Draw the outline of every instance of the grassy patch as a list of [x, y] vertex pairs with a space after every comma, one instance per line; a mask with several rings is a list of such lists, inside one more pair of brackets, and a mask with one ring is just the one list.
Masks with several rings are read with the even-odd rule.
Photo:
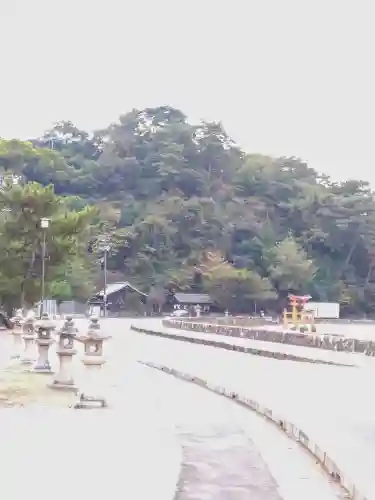
[[27, 372], [18, 371], [14, 369], [8, 369], [0, 373], [0, 407], [7, 407], [36, 405], [43, 405], [57, 407], [67, 407], [71, 405], [75, 402], [76, 396], [71, 393], [67, 393], [63, 391], [57, 391], [49, 388], [48, 384], [52, 382], [54, 376], [47, 374], [38, 374]]

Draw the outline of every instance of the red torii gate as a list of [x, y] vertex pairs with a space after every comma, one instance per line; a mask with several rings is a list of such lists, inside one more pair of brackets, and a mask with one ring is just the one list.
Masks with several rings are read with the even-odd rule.
[[[288, 327], [289, 321], [296, 327], [301, 323], [303, 319], [308, 319], [304, 315], [304, 307], [307, 302], [311, 299], [311, 295], [299, 295], [289, 294], [288, 297], [289, 303], [291, 308], [291, 312], [289, 312], [285, 309], [283, 314], [284, 326]], [[309, 318], [311, 323], [313, 322], [313, 318]]]

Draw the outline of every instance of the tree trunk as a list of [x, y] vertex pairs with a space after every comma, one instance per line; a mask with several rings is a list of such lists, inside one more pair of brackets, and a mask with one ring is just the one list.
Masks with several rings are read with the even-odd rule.
[[[20, 306], [23, 310], [24, 309], [26, 305], [25, 298], [25, 286], [26, 282], [29, 278], [32, 270], [33, 269], [36, 257], [36, 251], [32, 250], [31, 258], [30, 259], [28, 268], [24, 278], [24, 280], [21, 286], [20, 302]], [[35, 246], [35, 241], [33, 246]]]
[[20, 304], [20, 308], [23, 310], [25, 306], [25, 297], [24, 286], [24, 282], [21, 286]]
[[353, 242], [351, 246], [344, 264], [344, 270], [346, 270], [346, 269], [350, 263], [351, 260], [354, 252], [357, 246], [359, 240], [359, 236], [357, 236]]
[[359, 235], [357, 235], [354, 240], [350, 248], [346, 258], [340, 275], [340, 280], [342, 277], [344, 272], [345, 272], [349, 265], [355, 250], [359, 241]]
[[373, 263], [370, 263], [366, 277], [364, 285], [364, 289], [366, 289], [368, 287], [372, 273], [373, 269]]

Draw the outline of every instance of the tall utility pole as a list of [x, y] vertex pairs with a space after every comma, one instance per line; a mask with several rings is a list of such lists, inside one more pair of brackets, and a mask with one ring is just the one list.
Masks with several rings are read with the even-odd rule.
[[105, 317], [107, 314], [107, 257], [109, 249], [109, 246], [105, 246], [104, 249], [103, 267], [104, 275], [104, 284], [103, 299], [104, 305], [103, 316]]
[[107, 316], [107, 287], [108, 289], [107, 280], [107, 270], [108, 256], [111, 249], [110, 236], [109, 234], [104, 234], [98, 239], [97, 244], [97, 251], [101, 257], [98, 263], [100, 262], [101, 268], [103, 272], [103, 280], [104, 284], [103, 289], [103, 316]]
[[42, 316], [44, 307], [45, 295], [45, 271], [46, 249], [46, 233], [49, 226], [50, 219], [46, 218], [41, 218], [41, 227], [43, 232], [42, 249], [42, 271], [41, 269], [42, 275], [41, 291], [40, 308], [40, 319]]

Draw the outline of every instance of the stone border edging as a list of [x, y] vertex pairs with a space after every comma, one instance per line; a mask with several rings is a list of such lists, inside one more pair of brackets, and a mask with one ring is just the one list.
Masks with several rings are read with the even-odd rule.
[[327, 454], [300, 429], [294, 424], [277, 415], [273, 410], [266, 407], [251, 399], [229, 390], [221, 386], [217, 386], [205, 380], [160, 364], [149, 362], [137, 361], [140, 363], [151, 368], [159, 370], [174, 376], [180, 379], [193, 383], [234, 401], [235, 402], [244, 406], [273, 423], [289, 437], [298, 443], [305, 449], [315, 458], [316, 458], [323, 469], [336, 481], [342, 486], [349, 495], [348, 499], [353, 500], [368, 500], [358, 489], [354, 483], [340, 470], [336, 464]]
[[205, 345], [248, 354], [255, 355], [278, 360], [285, 360], [317, 364], [345, 367], [356, 367], [352, 364], [347, 364], [330, 361], [309, 358], [275, 351], [268, 351], [263, 349], [259, 349], [231, 344], [220, 341], [190, 337], [182, 335], [173, 335], [172, 333], [160, 332], [150, 330], [141, 328], [131, 325], [130, 329], [134, 331], [148, 335], [154, 336], [197, 344]]
[[363, 340], [351, 338], [344, 338], [340, 335], [336, 334], [312, 333], [306, 333], [294, 331], [280, 331], [265, 329], [260, 325], [247, 326], [209, 322], [199, 322], [196, 318], [172, 319], [162, 319], [163, 326], [181, 330], [190, 330], [199, 333], [209, 333], [261, 341], [278, 343], [290, 345], [342, 352], [349, 352], [360, 353], [369, 356], [375, 356], [375, 342], [370, 340]]

